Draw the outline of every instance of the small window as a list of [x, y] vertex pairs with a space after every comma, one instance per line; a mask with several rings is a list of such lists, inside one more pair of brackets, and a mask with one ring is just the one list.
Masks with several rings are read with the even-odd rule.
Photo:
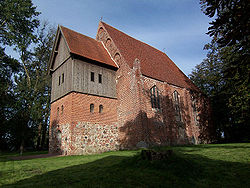
[[101, 82], [102, 84], [102, 75], [100, 73], [98, 76], [99, 80], [98, 78], [100, 84]]
[[58, 85], [60, 85], [61, 77], [62, 76], [59, 76]]
[[57, 116], [59, 116], [59, 106], [57, 109]]
[[91, 81], [95, 82], [94, 81], [94, 72], [91, 72]]
[[103, 105], [99, 105], [99, 113], [102, 113], [103, 111]]
[[61, 114], [63, 114], [64, 108], [63, 104], [61, 107]]
[[152, 108], [159, 109], [160, 111], [160, 100], [159, 91], [157, 87], [155, 86], [151, 88], [150, 91], [151, 104]]
[[62, 73], [62, 83], [64, 83], [64, 73]]
[[94, 103], [90, 104], [90, 112], [93, 113], [94, 111], [94, 104], [92, 104]]

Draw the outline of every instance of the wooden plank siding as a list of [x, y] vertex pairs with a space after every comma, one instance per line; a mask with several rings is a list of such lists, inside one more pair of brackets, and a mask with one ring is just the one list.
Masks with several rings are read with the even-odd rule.
[[[116, 87], [115, 76], [116, 72], [113, 70], [88, 63], [81, 60], [75, 59], [74, 58], [73, 67], [73, 90], [78, 92], [90, 94], [107, 97], [114, 98], [116, 98]], [[92, 81], [91, 80], [91, 72], [94, 72], [94, 82]], [[102, 83], [99, 83], [99, 74], [102, 75]]]
[[[116, 86], [115, 77], [116, 71], [90, 63], [75, 58], [71, 55], [69, 51], [66, 43], [62, 35], [60, 35], [58, 45], [56, 48], [57, 53], [55, 59], [53, 63], [52, 71], [54, 71], [52, 74], [52, 82], [51, 99], [51, 103], [69, 93], [73, 91], [82, 93], [95, 95], [112, 98], [116, 98]], [[91, 72], [94, 72], [95, 76], [95, 80], [93, 83], [90, 79]], [[102, 76], [102, 83], [99, 83], [98, 76], [100, 73]], [[64, 81], [62, 84], [62, 77], [64, 77]], [[59, 82], [59, 76], [60, 78], [60, 85]]]
[[[68, 93], [72, 91], [72, 61], [73, 61], [70, 57], [66, 62], [56, 69], [56, 70], [52, 75], [52, 81], [51, 98], [51, 102], [52, 102], [63, 96]], [[62, 84], [62, 76], [64, 73], [64, 81]], [[59, 83], [59, 75], [60, 77], [60, 86]]]

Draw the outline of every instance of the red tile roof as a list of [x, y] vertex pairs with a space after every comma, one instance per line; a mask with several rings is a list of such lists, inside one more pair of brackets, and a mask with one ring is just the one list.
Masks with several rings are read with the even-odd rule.
[[122, 32], [103, 22], [101, 22], [115, 44], [119, 50], [121, 54], [131, 68], [133, 67], [134, 60], [137, 58], [141, 61], [141, 71], [143, 75], [163, 81], [167, 82], [171, 84], [179, 86], [196, 90], [198, 89], [192, 82], [174, 63], [166, 54], [138, 40], [137, 40]]
[[65, 38], [71, 53], [90, 59], [109, 65], [115, 67], [117, 67], [113, 60], [110, 57], [110, 56], [103, 46], [101, 42], [96, 41], [96, 40], [81, 34], [62, 26], [60, 26], [62, 32]]

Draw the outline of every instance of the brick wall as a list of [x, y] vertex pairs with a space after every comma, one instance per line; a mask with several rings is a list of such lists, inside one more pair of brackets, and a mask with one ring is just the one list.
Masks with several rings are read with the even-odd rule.
[[[169, 84], [165, 82], [147, 77], [141, 74], [140, 67], [140, 60], [136, 59], [133, 63], [133, 68], [129, 67], [110, 37], [100, 23], [96, 40], [102, 41], [112, 57], [120, 67], [116, 72], [116, 85], [117, 99], [97, 96], [73, 92], [56, 101], [51, 104], [50, 141], [50, 152], [60, 152], [66, 155], [97, 153], [112, 150], [141, 147], [156, 145], [185, 144], [196, 144], [209, 138], [207, 134], [207, 128], [209, 124], [209, 115], [205, 115], [209, 107], [208, 102], [203, 102], [207, 99], [199, 93], [195, 94], [187, 89]], [[159, 91], [161, 109], [152, 108], [150, 97], [150, 90], [153, 86], [157, 87]], [[180, 97], [180, 109], [181, 121], [176, 120], [173, 102], [173, 91], [177, 91]], [[197, 114], [194, 113], [193, 106], [193, 101], [196, 97]], [[94, 104], [94, 111], [90, 113], [90, 104]], [[103, 105], [103, 112], [99, 114], [99, 106]], [[197, 121], [195, 114], [199, 119]]]
[[[76, 154], [80, 154], [95, 153], [118, 149], [118, 133], [117, 114], [116, 116], [117, 108], [117, 99], [114, 99], [96, 96], [73, 92], [58, 100], [51, 104], [50, 135], [50, 152], [58, 152], [67, 155]], [[90, 104], [94, 104], [94, 108], [93, 112], [90, 112]], [[103, 109], [101, 113], [99, 111], [99, 106], [102, 105]], [[59, 113], [57, 112], [59, 107]], [[63, 113], [62, 110], [62, 105], [63, 107]]]

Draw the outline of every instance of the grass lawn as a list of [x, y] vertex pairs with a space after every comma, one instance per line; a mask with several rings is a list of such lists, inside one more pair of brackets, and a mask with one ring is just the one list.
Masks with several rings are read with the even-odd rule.
[[[162, 161], [153, 161], [153, 162], [142, 160], [139, 154], [141, 151], [122, 151], [108, 152], [101, 154], [81, 156], [73, 156], [55, 157], [24, 160], [11, 160], [9, 157], [17, 154], [0, 154], [0, 186], [7, 187], [102, 187], [246, 187], [250, 188], [250, 143], [243, 143], [239, 144], [219, 144], [171, 147], [175, 151], [168, 160]], [[169, 149], [170, 147], [163, 147], [161, 150]]]

